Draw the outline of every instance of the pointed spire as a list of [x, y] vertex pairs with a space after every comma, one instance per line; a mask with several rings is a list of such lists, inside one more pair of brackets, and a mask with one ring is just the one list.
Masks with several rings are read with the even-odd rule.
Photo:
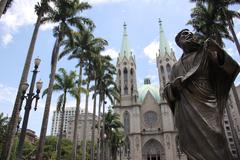
[[122, 44], [121, 48], [120, 57], [122, 57], [126, 56], [126, 58], [129, 58], [132, 54], [130, 50], [128, 41], [127, 26], [125, 22], [124, 21], [123, 30], [124, 28], [123, 33]]
[[162, 23], [161, 19], [159, 17], [160, 32], [160, 37], [159, 44], [160, 54], [161, 56], [165, 56], [165, 54], [166, 54], [170, 55], [171, 51], [169, 44], [170, 43], [168, 43], [163, 30]]

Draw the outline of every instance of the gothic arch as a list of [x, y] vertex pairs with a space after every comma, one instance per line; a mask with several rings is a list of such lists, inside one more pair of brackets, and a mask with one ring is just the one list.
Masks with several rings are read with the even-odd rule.
[[120, 78], [121, 75], [121, 71], [122, 70], [118, 69], [118, 74]]
[[171, 71], [171, 67], [169, 63], [168, 64], [167, 62], [166, 69], [168, 73], [168, 75]]
[[159, 141], [155, 139], [151, 139], [149, 140], [143, 145], [142, 152], [142, 160], [161, 160], [165, 159], [164, 149]]
[[131, 76], [135, 75], [134, 74], [134, 69], [132, 67], [130, 71]]
[[128, 136], [125, 138], [125, 140], [124, 153], [126, 157], [128, 154], [130, 154], [131, 150], [130, 149], [130, 140]]
[[127, 84], [128, 82], [128, 71], [126, 67], [125, 67], [123, 71], [124, 77], [124, 83]]
[[164, 68], [161, 64], [160, 69], [162, 74], [164, 75]]
[[129, 134], [130, 130], [130, 115], [128, 111], [125, 111], [123, 115], [124, 123], [124, 131], [126, 135]]

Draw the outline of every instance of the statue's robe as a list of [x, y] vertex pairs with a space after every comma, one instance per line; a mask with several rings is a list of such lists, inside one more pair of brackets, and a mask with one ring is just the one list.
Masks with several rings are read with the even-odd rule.
[[[221, 49], [221, 53], [217, 54], [223, 58], [223, 61], [220, 63], [218, 58], [211, 56], [206, 47], [202, 47], [198, 51], [190, 54], [184, 57], [182, 56], [178, 62], [173, 67], [171, 73], [171, 81], [165, 86], [164, 93], [165, 97], [170, 107], [174, 114], [175, 123], [178, 130], [180, 147], [190, 160], [231, 160], [232, 158], [227, 143], [224, 132], [223, 123], [223, 112], [226, 104], [230, 89], [239, 71], [239, 66], [225, 51]], [[182, 83], [183, 81], [183, 86], [180, 91], [170, 83], [179, 76], [183, 76]]]

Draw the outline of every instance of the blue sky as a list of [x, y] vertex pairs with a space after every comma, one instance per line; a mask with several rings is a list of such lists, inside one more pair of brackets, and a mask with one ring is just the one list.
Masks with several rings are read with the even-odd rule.
[[[183, 28], [192, 28], [185, 25], [190, 18], [190, 10], [195, 5], [187, 0], [157, 0], [87, 0], [94, 8], [83, 12], [83, 15], [90, 18], [95, 22], [96, 26], [94, 33], [96, 37], [101, 37], [107, 40], [109, 44], [106, 50], [103, 54], [110, 54], [114, 60], [115, 64], [117, 55], [120, 50], [123, 30], [123, 23], [126, 22], [130, 46], [136, 58], [137, 68], [137, 76], [138, 86], [142, 85], [144, 77], [150, 77], [153, 83], [158, 84], [158, 78], [155, 60], [155, 56], [158, 49], [159, 29], [158, 19], [161, 18], [166, 36], [178, 59], [181, 54], [181, 50], [176, 45], [174, 41], [175, 35]], [[36, 17], [34, 13], [34, 5], [39, 0], [14, 0], [12, 6], [7, 13], [0, 20], [0, 71], [1, 75], [0, 80], [0, 112], [11, 115], [13, 105], [24, 62], [31, 37]], [[51, 52], [54, 41], [52, 34], [52, 28], [55, 24], [46, 24], [41, 27], [35, 48], [34, 57], [39, 56], [42, 61], [40, 65], [39, 72], [37, 79], [41, 78], [44, 84], [44, 89], [48, 84], [48, 76], [50, 72], [50, 66]], [[44, 108], [45, 99], [39, 99], [39, 107], [36, 112], [32, 110], [31, 113], [28, 128], [35, 130], [39, 134]], [[234, 59], [240, 62], [240, 58], [234, 45], [230, 42], [226, 42], [226, 49]], [[74, 70], [75, 61], [68, 61], [64, 59], [58, 63], [58, 68], [63, 67], [69, 70]], [[235, 20], [235, 30], [240, 38], [240, 20]], [[52, 100], [51, 111], [55, 110], [57, 93], [55, 93]], [[75, 106], [74, 100], [70, 99], [67, 106]], [[52, 114], [50, 114], [49, 126], [51, 126]], [[31, 73], [28, 81], [30, 83]], [[238, 80], [234, 83], [239, 84]], [[236, 11], [240, 8], [234, 8]], [[83, 109], [84, 102], [81, 105]], [[50, 127], [47, 132], [50, 133]], [[90, 101], [90, 106], [93, 104]], [[20, 113], [23, 115], [23, 111]], [[90, 112], [92, 107], [90, 107]]]

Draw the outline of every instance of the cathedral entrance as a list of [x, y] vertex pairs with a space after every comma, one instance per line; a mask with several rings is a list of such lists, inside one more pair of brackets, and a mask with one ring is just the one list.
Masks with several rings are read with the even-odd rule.
[[161, 158], [161, 154], [163, 151], [162, 147], [161, 145], [159, 141], [158, 143], [158, 141], [154, 139], [150, 139], [149, 141], [144, 144], [143, 149], [142, 160], [162, 160], [163, 158], [162, 156]]

